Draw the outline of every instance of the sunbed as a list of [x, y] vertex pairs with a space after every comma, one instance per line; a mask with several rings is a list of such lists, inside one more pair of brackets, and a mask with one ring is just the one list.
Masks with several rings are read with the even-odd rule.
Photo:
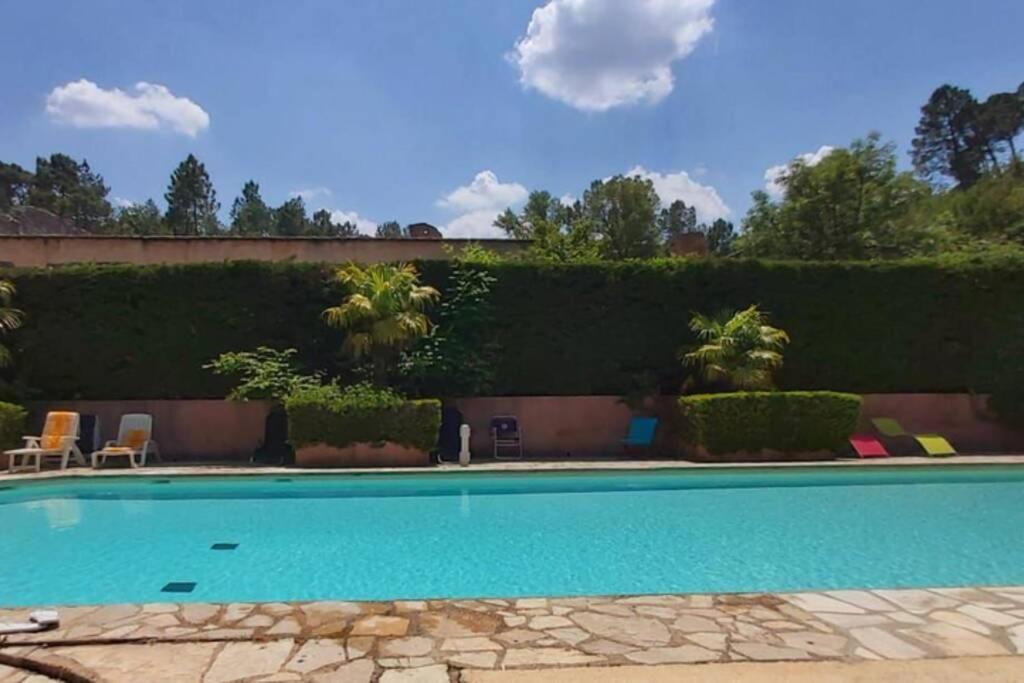
[[103, 449], [93, 452], [92, 457], [92, 467], [96, 468], [105, 463], [107, 458], [116, 457], [127, 457], [132, 468], [146, 465], [147, 456], [151, 453], [159, 457], [158, 447], [156, 442], [152, 439], [152, 416], [148, 414], [125, 414], [121, 418], [117, 440], [107, 441]]
[[942, 457], [956, 455], [956, 449], [943, 437], [936, 434], [912, 434], [906, 431], [899, 422], [892, 418], [881, 417], [870, 420], [877, 431], [885, 437], [892, 438], [911, 438], [931, 457]]
[[9, 457], [8, 472], [29, 471], [40, 472], [43, 460], [47, 458], [60, 458], [60, 469], [66, 469], [72, 456], [79, 465], [86, 465], [84, 458], [77, 445], [80, 417], [78, 412], [54, 411], [47, 414], [42, 434], [38, 436], [24, 436], [25, 446], [3, 452]]

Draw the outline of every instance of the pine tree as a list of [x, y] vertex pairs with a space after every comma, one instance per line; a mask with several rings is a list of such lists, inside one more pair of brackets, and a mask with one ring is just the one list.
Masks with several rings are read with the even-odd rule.
[[216, 193], [204, 165], [190, 154], [173, 172], [165, 197], [168, 206], [165, 218], [173, 235], [213, 235], [219, 233], [219, 225], [217, 214], [220, 206], [216, 199]]
[[261, 197], [259, 185], [254, 180], [249, 180], [243, 186], [241, 195], [234, 200], [230, 213], [231, 223], [231, 232], [240, 235], [266, 235], [271, 234], [273, 227], [273, 217], [272, 212]]

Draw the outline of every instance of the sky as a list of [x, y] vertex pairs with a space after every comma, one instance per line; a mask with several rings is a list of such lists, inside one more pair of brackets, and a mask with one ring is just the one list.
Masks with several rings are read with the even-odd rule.
[[847, 0], [344, 0], [233, 3], [184, 0], [169, 2], [1, 0], [0, 49], [6, 67], [0, 94], [0, 159], [32, 168], [36, 156], [60, 152], [84, 159], [106, 179], [114, 203], [162, 201], [171, 170], [191, 152], [204, 162], [218, 192], [223, 218], [246, 180], [255, 179], [271, 206], [301, 194], [310, 210], [325, 208], [371, 232], [376, 221], [432, 222], [450, 237], [494, 237], [493, 218], [502, 208], [521, 206], [530, 190], [542, 189], [568, 199], [580, 196], [592, 180], [625, 173], [649, 176], [665, 203], [679, 198], [696, 207], [702, 221], [722, 217], [740, 223], [755, 189], [773, 189], [771, 170], [803, 154], [810, 162], [874, 129], [896, 144], [904, 166], [919, 110], [933, 89], [946, 82], [969, 88], [978, 97], [1016, 88], [1024, 78], [1023, 3], [1019, 0]]

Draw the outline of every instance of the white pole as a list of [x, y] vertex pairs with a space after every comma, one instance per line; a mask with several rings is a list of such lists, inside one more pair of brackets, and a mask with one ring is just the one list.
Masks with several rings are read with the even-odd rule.
[[459, 454], [459, 462], [461, 466], [469, 466], [471, 455], [469, 447], [469, 443], [471, 430], [469, 424], [462, 424], [460, 428], [461, 448]]

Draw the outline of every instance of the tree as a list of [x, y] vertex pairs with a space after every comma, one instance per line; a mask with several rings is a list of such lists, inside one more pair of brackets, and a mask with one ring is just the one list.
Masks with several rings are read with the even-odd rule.
[[436, 289], [420, 284], [418, 274], [414, 266], [407, 264], [373, 264], [363, 267], [353, 263], [337, 271], [336, 279], [351, 291], [342, 304], [326, 309], [324, 315], [327, 324], [346, 331], [343, 350], [355, 359], [369, 359], [375, 385], [383, 387], [397, 363], [400, 352], [418, 339], [428, 334], [431, 328], [430, 321], [423, 311], [441, 295]]
[[272, 211], [266, 204], [261, 195], [259, 186], [254, 180], [249, 180], [243, 186], [241, 195], [235, 198], [230, 211], [231, 225], [231, 232], [238, 235], [270, 235], [274, 226]]
[[735, 390], [769, 390], [774, 388], [773, 374], [783, 363], [782, 351], [790, 339], [784, 331], [768, 325], [768, 316], [753, 305], [742, 311], [732, 312], [725, 311], [713, 317], [697, 314], [692, 317], [690, 327], [701, 343], [696, 349], [682, 354], [684, 364], [696, 368], [704, 382], [724, 385]]
[[785, 196], [778, 204], [761, 191], [753, 194], [754, 203], [744, 221], [744, 233], [740, 241], [745, 255], [762, 257], [831, 260], [899, 256], [915, 253], [927, 240], [927, 230], [910, 222], [910, 211], [930, 193], [927, 186], [905, 173], [896, 171], [895, 147], [890, 143], [882, 143], [878, 134], [872, 133], [866, 139], [856, 140], [847, 148], [835, 149], [814, 167], [799, 159], [791, 164], [780, 180], [785, 189]]
[[293, 197], [273, 211], [274, 227], [274, 233], [283, 236], [300, 236], [306, 234], [308, 221], [303, 197]]
[[934, 181], [941, 176], [952, 178], [959, 186], [968, 187], [980, 178], [984, 168], [987, 144], [979, 123], [979, 105], [968, 90], [944, 84], [933, 92], [928, 102], [922, 108], [922, 116], [915, 130], [916, 135], [912, 143], [912, 156], [915, 169], [923, 178]]
[[104, 185], [102, 176], [92, 171], [87, 161], [77, 162], [65, 154], [53, 154], [49, 158], [37, 157], [36, 168], [27, 199], [29, 205], [48, 210], [71, 221], [76, 227], [91, 232], [96, 232], [111, 215], [112, 207], [106, 199], [110, 189]]
[[991, 96], [981, 105], [980, 114], [980, 126], [984, 134], [997, 144], [1005, 144], [1009, 150], [1011, 163], [1019, 163], [1015, 140], [1024, 130], [1024, 82], [1016, 92], [1010, 93], [996, 93]]
[[705, 235], [709, 252], [714, 255], [725, 256], [731, 253], [734, 241], [736, 236], [733, 223], [720, 218], [714, 221], [710, 226], [702, 225], [701, 230]]
[[606, 180], [594, 181], [584, 195], [582, 203], [583, 218], [589, 220], [595, 235], [600, 237], [600, 252], [607, 258], [617, 259], [654, 257], [663, 250], [657, 223], [657, 214], [660, 200], [650, 180], [638, 176], [629, 178], [618, 175]]
[[508, 208], [496, 218], [494, 225], [514, 239], [531, 239], [530, 256], [535, 259], [562, 262], [600, 258], [598, 243], [591, 222], [582, 217], [582, 206], [578, 201], [569, 206], [546, 191], [535, 191], [530, 194], [521, 214], [517, 214]]
[[14, 163], [0, 162], [0, 212], [6, 211], [15, 206], [24, 204], [27, 200], [34, 175]]
[[159, 209], [152, 198], [141, 204], [133, 204], [116, 209], [113, 220], [107, 232], [110, 234], [142, 236], [167, 234], [167, 227]]
[[315, 236], [334, 237], [342, 237], [349, 238], [357, 236], [359, 233], [357, 226], [351, 222], [346, 220], [341, 223], [335, 223], [332, 216], [331, 212], [325, 209], [320, 209], [314, 213], [310, 222], [308, 229], [308, 234]]
[[376, 238], [396, 239], [408, 237], [407, 231], [396, 221], [387, 221], [377, 225], [376, 232]]
[[696, 211], [695, 207], [689, 207], [681, 200], [675, 200], [666, 208], [661, 209], [658, 218], [658, 228], [664, 240], [669, 241], [678, 235], [698, 231]]
[[216, 199], [216, 193], [204, 165], [194, 155], [190, 154], [172, 173], [168, 189], [164, 196], [167, 203], [166, 221], [173, 235], [212, 235], [219, 233], [219, 224], [217, 216], [220, 206]]
[[[23, 317], [22, 312], [12, 306], [15, 291], [15, 286], [9, 281], [0, 279], [0, 336], [20, 327]], [[0, 367], [8, 366], [11, 362], [11, 354], [5, 345], [0, 344]]]

